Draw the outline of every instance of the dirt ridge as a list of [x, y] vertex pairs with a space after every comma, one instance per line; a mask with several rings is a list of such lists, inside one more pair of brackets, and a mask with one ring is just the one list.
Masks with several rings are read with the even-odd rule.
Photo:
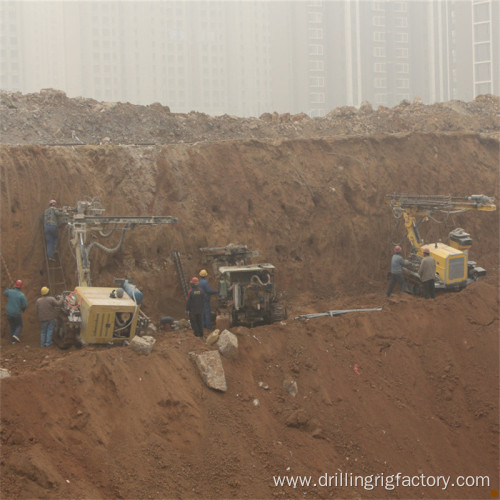
[[68, 98], [64, 92], [52, 89], [44, 89], [38, 93], [24, 94], [17, 92], [0, 91], [0, 115], [2, 120], [0, 132], [0, 143], [11, 144], [79, 145], [84, 144], [164, 144], [209, 142], [250, 138], [261, 140], [291, 138], [405, 133], [410, 132], [448, 132], [465, 131], [486, 134], [498, 134], [499, 128], [500, 98], [492, 95], [480, 95], [470, 102], [456, 101], [426, 105], [417, 99], [412, 102], [406, 100], [391, 108], [380, 106], [375, 110], [367, 101], [358, 108], [347, 106], [334, 109], [322, 118], [311, 118], [304, 113], [292, 115], [288, 113], [265, 113], [258, 117], [247, 118], [225, 115], [214, 117], [194, 111], [187, 113], [171, 113], [169, 107], [156, 103], [147, 106], [135, 105], [129, 103], [101, 102], [87, 98]]

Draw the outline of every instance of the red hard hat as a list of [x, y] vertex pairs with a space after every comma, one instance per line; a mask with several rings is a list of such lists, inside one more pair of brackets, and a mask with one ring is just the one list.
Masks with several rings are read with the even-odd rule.
[[23, 284], [22, 280], [16, 280], [15, 284], [15, 288], [20, 288], [24, 285]]
[[49, 205], [55, 205], [57, 204], [56, 200], [50, 200], [49, 203]]
[[199, 284], [199, 281], [197, 277], [193, 277], [190, 282], [190, 283], [195, 285]]
[[402, 251], [402, 248], [398, 245], [394, 247], [394, 252], [398, 253]]
[[424, 254], [430, 254], [430, 250], [428, 248], [424, 248], [423, 251]]

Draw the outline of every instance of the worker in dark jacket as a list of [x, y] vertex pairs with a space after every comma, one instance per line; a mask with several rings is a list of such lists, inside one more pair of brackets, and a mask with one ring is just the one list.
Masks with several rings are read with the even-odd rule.
[[200, 280], [200, 288], [204, 291], [205, 295], [205, 299], [203, 312], [202, 319], [203, 327], [208, 329], [212, 329], [211, 320], [211, 315], [210, 296], [213, 294], [218, 294], [218, 290], [215, 290], [211, 288], [207, 280], [208, 272], [204, 269], [199, 272]]
[[203, 329], [202, 316], [205, 298], [205, 294], [199, 285], [199, 281], [197, 277], [193, 277], [190, 282], [192, 286], [191, 290], [189, 291], [186, 303], [186, 313], [189, 317], [193, 331], [195, 336], [203, 338]]
[[45, 286], [41, 288], [41, 297], [36, 300], [36, 311], [38, 320], [41, 322], [41, 347], [47, 347], [51, 345], [53, 333], [56, 321], [57, 313], [57, 308], [62, 305], [63, 300], [61, 297], [59, 300], [49, 295], [49, 288]]
[[54, 260], [54, 253], [57, 247], [58, 239], [58, 233], [59, 217], [64, 214], [62, 211], [56, 208], [57, 203], [56, 200], [50, 200], [48, 208], [43, 212], [43, 225], [47, 251], [48, 260]]
[[22, 314], [26, 309], [28, 304], [25, 296], [21, 291], [23, 284], [22, 280], [17, 280], [14, 285], [14, 288], [9, 288], [3, 293], [8, 299], [6, 310], [7, 317], [10, 329], [11, 343], [21, 342], [20, 338], [23, 325], [22, 318]]
[[422, 259], [418, 273], [420, 277], [423, 284], [423, 288], [424, 296], [426, 299], [430, 298], [435, 299], [435, 284], [436, 266], [436, 262], [434, 258], [430, 255], [430, 251], [427, 247], [423, 249], [424, 258]]
[[391, 264], [390, 281], [387, 292], [387, 297], [391, 297], [390, 296], [397, 282], [399, 284], [402, 291], [404, 287], [404, 281], [402, 265], [408, 265], [409, 261], [406, 260], [401, 256], [402, 248], [398, 245], [394, 247], [394, 253], [391, 260]]

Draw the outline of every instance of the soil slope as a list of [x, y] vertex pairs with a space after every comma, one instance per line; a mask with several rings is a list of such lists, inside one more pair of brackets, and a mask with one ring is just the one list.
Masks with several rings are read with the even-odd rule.
[[[233, 117], [189, 117], [200, 127], [221, 125], [218, 132], [193, 142], [196, 126], [174, 140], [154, 140], [152, 145], [137, 145], [151, 132], [151, 108], [97, 102], [84, 130], [75, 135], [87, 144], [54, 146], [54, 125], [68, 123], [83, 103], [53, 92], [27, 96], [3, 94], [1, 168], [1, 252], [13, 279], [23, 279], [28, 302], [21, 345], [9, 345], [4, 301], [2, 305], [1, 367], [11, 370], [12, 376], [1, 380], [1, 498], [339, 498], [489, 498], [499, 489], [498, 411], [498, 330], [499, 214], [472, 212], [422, 224], [421, 233], [426, 241], [445, 240], [450, 229], [463, 226], [474, 238], [471, 255], [489, 274], [460, 293], [439, 295], [431, 302], [398, 292], [388, 302], [385, 298], [386, 278], [393, 244], [400, 242], [408, 253], [404, 232], [383, 200], [391, 192], [464, 195], [483, 194], [499, 198], [498, 98], [484, 96], [471, 103], [449, 103], [432, 107], [414, 103], [387, 110], [335, 110], [322, 121], [300, 118], [315, 125], [288, 136], [281, 119], [261, 117], [251, 124]], [[171, 215], [179, 218], [176, 225], [136, 228], [127, 235], [123, 249], [115, 255], [91, 253], [93, 283], [109, 287], [114, 277], [130, 277], [144, 293], [143, 310], [156, 322], [162, 315], [183, 316], [184, 301], [170, 252], [178, 249], [189, 277], [203, 267], [199, 248], [240, 242], [260, 252], [259, 260], [273, 263], [278, 269], [278, 286], [288, 304], [288, 321], [255, 329], [235, 328], [241, 348], [238, 361], [223, 360], [228, 384], [227, 394], [213, 392], [204, 385], [187, 353], [210, 349], [188, 331], [157, 334], [157, 343], [151, 356], [139, 356], [125, 347], [86, 347], [80, 350], [41, 349], [33, 304], [46, 280], [40, 215], [51, 197], [70, 207], [86, 197], [99, 197], [108, 215]], [[283, 475], [330, 476], [342, 473], [366, 475], [385, 474], [472, 476], [489, 476], [489, 484], [478, 488], [400, 487], [395, 489], [331, 486], [275, 487], [273, 476]], [[302, 313], [380, 306], [383, 310], [302, 321], [292, 319]], [[59, 248], [69, 286], [76, 285], [75, 261], [62, 228]], [[109, 119], [105, 126], [122, 128], [102, 144], [99, 118], [119, 108], [127, 109], [126, 123]], [[296, 380], [299, 392], [294, 398], [283, 389], [284, 380]], [[2, 290], [10, 284], [4, 267], [1, 276]], [[27, 103], [38, 102], [36, 120]], [[20, 140], [22, 128], [31, 132]]]

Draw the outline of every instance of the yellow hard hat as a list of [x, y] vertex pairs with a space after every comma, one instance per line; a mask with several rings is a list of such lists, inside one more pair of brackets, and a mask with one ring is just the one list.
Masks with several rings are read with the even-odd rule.
[[199, 276], [204, 277], [206, 277], [208, 274], [206, 270], [204, 269], [200, 271]]
[[45, 286], [41, 288], [41, 294], [43, 295], [47, 295], [49, 292], [49, 288]]

